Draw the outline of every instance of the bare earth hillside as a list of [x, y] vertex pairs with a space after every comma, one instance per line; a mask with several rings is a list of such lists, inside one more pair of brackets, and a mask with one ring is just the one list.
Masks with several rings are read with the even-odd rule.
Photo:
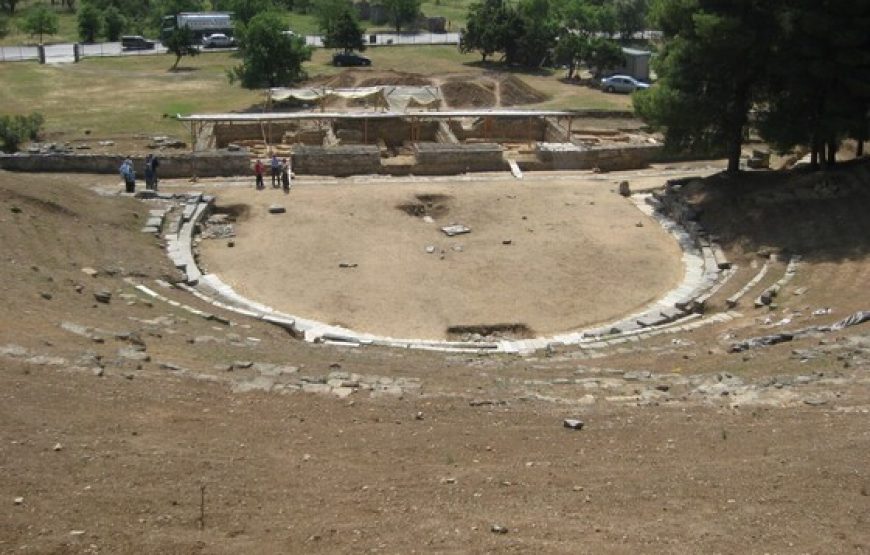
[[[737, 340], [829, 324], [870, 306], [868, 164], [857, 162], [826, 173], [755, 173], [728, 180], [714, 176], [687, 186], [684, 193], [739, 268], [730, 282], [711, 301], [707, 313], [728, 315], [695, 329], [597, 349], [552, 348], [520, 358], [302, 343], [278, 328], [215, 308], [167, 283], [178, 278], [156, 239], [139, 231], [149, 209], [159, 205], [122, 197], [114, 177], [0, 173], [0, 456], [0, 553], [308, 553], [408, 552], [629, 553], [861, 553], [870, 551], [870, 322], [834, 331], [812, 331], [780, 344], [729, 353]], [[770, 306], [755, 309], [751, 300], [782, 276], [792, 254], [803, 255], [795, 276]], [[756, 275], [766, 261], [769, 273], [732, 309], [724, 301]], [[239, 189], [234, 184], [165, 182], [166, 191]], [[610, 175], [608, 179], [663, 183], [667, 170]], [[319, 182], [302, 179], [289, 197], [316, 199]], [[584, 420], [582, 431], [562, 427], [566, 417]], [[142, 283], [161, 296], [152, 298], [133, 287]]]

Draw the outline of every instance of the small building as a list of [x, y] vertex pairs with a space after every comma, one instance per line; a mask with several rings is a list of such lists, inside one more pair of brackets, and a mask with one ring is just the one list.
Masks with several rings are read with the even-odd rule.
[[627, 75], [639, 80], [648, 82], [650, 78], [650, 65], [651, 51], [623, 47], [622, 51], [625, 61], [622, 67], [615, 68], [607, 73]]

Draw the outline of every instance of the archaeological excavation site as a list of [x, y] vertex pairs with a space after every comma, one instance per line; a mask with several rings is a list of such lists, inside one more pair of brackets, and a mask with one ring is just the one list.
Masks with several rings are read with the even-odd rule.
[[[628, 110], [548, 109], [548, 97], [514, 75], [430, 76], [349, 69], [293, 89], [271, 89], [255, 105], [228, 112], [165, 114], [178, 134], [46, 141], [0, 157], [0, 296], [5, 310], [0, 315], [0, 489], [8, 506], [0, 519], [0, 552], [226, 553], [489, 552], [551, 553], [864, 552], [868, 549], [870, 369], [870, 164], [855, 144], [844, 144], [837, 166], [814, 172], [803, 151], [782, 158], [757, 141], [746, 145], [738, 174], [727, 174], [724, 159], [678, 156]], [[160, 158], [157, 185], [127, 193], [117, 171], [125, 158], [141, 169], [148, 154]], [[290, 165], [286, 185], [271, 175], [271, 157]], [[264, 164], [262, 189], [254, 187], [256, 162]]]

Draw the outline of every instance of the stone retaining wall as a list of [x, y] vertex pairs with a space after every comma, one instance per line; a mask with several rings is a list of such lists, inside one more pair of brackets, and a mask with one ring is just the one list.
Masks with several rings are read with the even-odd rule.
[[545, 143], [537, 145], [536, 152], [540, 160], [546, 168], [554, 170], [575, 169], [583, 170], [597, 168], [607, 171], [611, 171], [637, 169], [645, 167], [657, 156], [661, 153], [663, 147], [659, 145], [646, 145], [615, 147], [564, 149], [566, 150], [550, 149]]
[[445, 175], [471, 172], [494, 171], [505, 171], [508, 167], [503, 155], [504, 150], [500, 145], [493, 143], [463, 144], [429, 143], [415, 143], [414, 148], [417, 162], [413, 169], [414, 174], [438, 174]]
[[[36, 154], [18, 153], [10, 155], [0, 155], [0, 168], [11, 171], [32, 172], [62, 172], [73, 173], [118, 174], [120, 165], [126, 157], [119, 155], [81, 154]], [[249, 155], [245, 152], [216, 151], [193, 154], [167, 154], [159, 153], [159, 176], [163, 178], [185, 178], [195, 175], [199, 177], [215, 177], [251, 174]], [[142, 179], [144, 175], [144, 155], [132, 156], [138, 179]]]
[[508, 116], [486, 118], [481, 117], [469, 128], [454, 126], [450, 128], [460, 140], [475, 139], [481, 139], [493, 142], [538, 141], [546, 140], [546, 134], [549, 123], [545, 118], [525, 116], [512, 117]]
[[[336, 136], [340, 138], [343, 143], [357, 143], [376, 144], [381, 139], [388, 147], [397, 147], [412, 140], [411, 129], [411, 122], [398, 118], [391, 118], [387, 119], [353, 120], [336, 120], [333, 125]], [[426, 121], [416, 124], [420, 134], [413, 140], [428, 141], [435, 141], [439, 123], [435, 121]]]
[[341, 177], [359, 174], [377, 174], [381, 172], [380, 149], [374, 145], [345, 145], [330, 147], [307, 146], [303, 145], [294, 147], [293, 156], [293, 171], [300, 175], [328, 175]]
[[271, 143], [280, 142], [285, 133], [294, 133], [302, 129], [309, 129], [313, 126], [302, 126], [297, 122], [274, 122], [270, 124], [250, 123], [216, 123], [213, 130], [215, 146], [221, 149], [234, 142], [244, 140], [264, 140], [264, 136]]

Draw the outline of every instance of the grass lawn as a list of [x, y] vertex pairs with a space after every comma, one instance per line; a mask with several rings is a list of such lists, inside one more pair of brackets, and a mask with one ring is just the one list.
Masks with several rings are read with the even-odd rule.
[[[88, 58], [77, 64], [41, 65], [34, 62], [19, 62], [0, 64], [0, 105], [3, 113], [41, 112], [46, 118], [45, 131], [52, 137], [79, 138], [88, 129], [93, 136], [107, 138], [135, 134], [182, 134], [183, 128], [166, 114], [240, 111], [262, 102], [263, 94], [227, 83], [226, 70], [239, 62], [229, 53], [204, 53], [199, 56], [181, 60], [182, 71], [168, 72], [175, 57], [170, 55], [152, 55], [109, 58]], [[460, 53], [454, 46], [371, 47], [366, 53], [373, 59], [373, 71], [392, 70], [438, 76], [465, 72], [471, 74], [499, 70], [498, 66], [479, 67], [477, 55]], [[519, 77], [551, 97], [543, 103], [524, 107], [563, 109], [576, 108], [630, 109], [630, 96], [610, 95], [585, 88], [559, 83], [557, 74], [544, 73], [534, 74], [514, 72]], [[336, 74], [341, 70], [330, 65], [331, 51], [319, 49], [305, 66], [311, 77]]]
[[194, 58], [184, 58], [180, 64], [190, 71], [168, 72], [175, 56], [155, 55], [118, 58], [89, 58], [78, 64], [50, 65], [43, 66], [30, 62], [0, 64], [0, 80], [5, 84], [0, 90], [0, 104], [7, 113], [42, 112], [46, 119], [46, 132], [78, 137], [88, 128], [94, 136], [107, 137], [135, 133], [179, 133], [184, 130], [179, 123], [163, 117], [164, 114], [239, 110], [262, 100], [262, 93], [229, 85], [225, 71], [237, 62], [226, 53], [207, 53]]

